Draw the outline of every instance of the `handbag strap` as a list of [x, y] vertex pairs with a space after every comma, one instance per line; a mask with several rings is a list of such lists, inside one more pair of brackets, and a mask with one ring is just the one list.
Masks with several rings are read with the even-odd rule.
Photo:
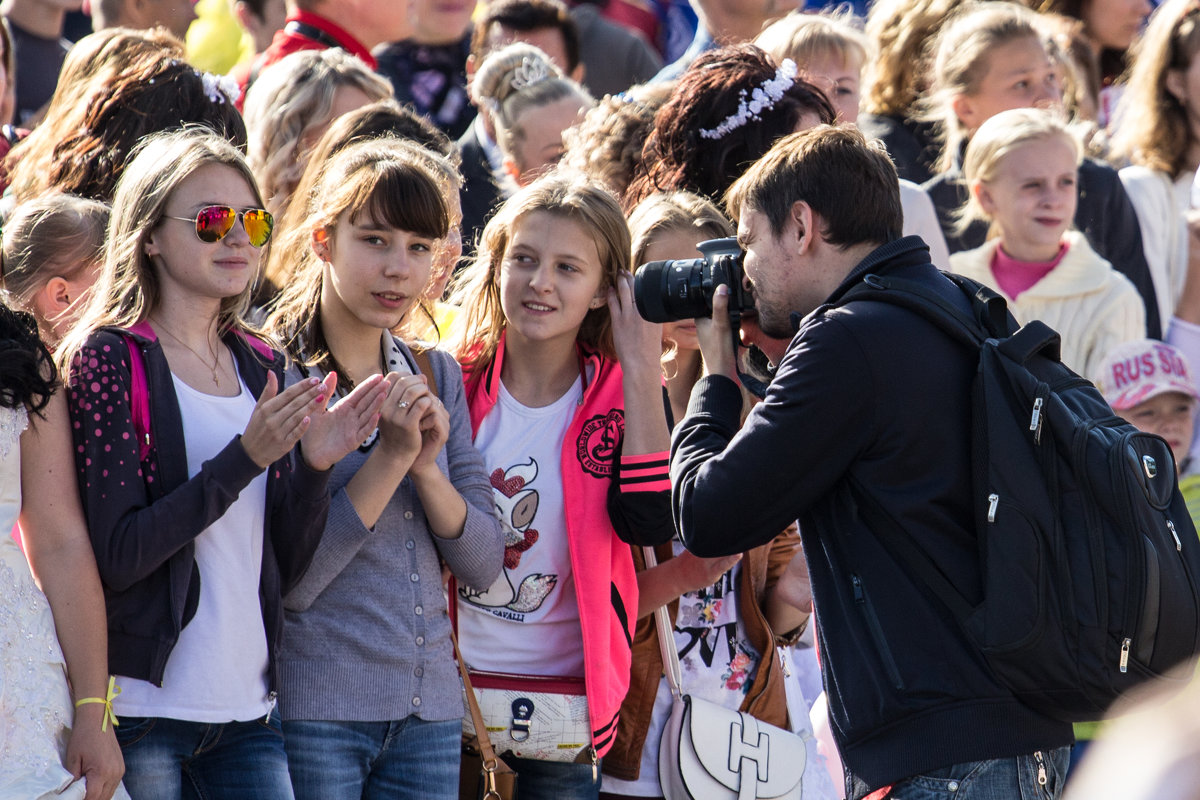
[[[664, 672], [673, 695], [677, 697], [682, 697], [682, 676], [678, 653], [674, 638], [673, 627], [668, 618], [668, 606], [664, 604], [654, 610], [657, 634]], [[659, 564], [653, 547], [643, 547], [646, 564], [646, 569], [651, 569]]]
[[[499, 760], [496, 754], [487, 731], [484, 719], [472, 686], [466, 666], [459, 647], [456, 634], [451, 628], [451, 637], [471, 716], [482, 759], [484, 771], [491, 776], [496, 772]], [[494, 784], [494, 777], [490, 782]]]

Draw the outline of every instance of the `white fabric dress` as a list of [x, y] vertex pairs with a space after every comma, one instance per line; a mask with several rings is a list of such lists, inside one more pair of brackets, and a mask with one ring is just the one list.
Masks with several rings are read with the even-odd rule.
[[[0, 407], [0, 798], [74, 800], [85, 797], [85, 781], [75, 781], [62, 764], [74, 712], [66, 680], [65, 665], [47, 599], [34, 582], [26, 558], [11, 536], [21, 507], [20, 466], [20, 435], [27, 425], [26, 410]], [[116, 798], [128, 798], [123, 788], [118, 788]]]

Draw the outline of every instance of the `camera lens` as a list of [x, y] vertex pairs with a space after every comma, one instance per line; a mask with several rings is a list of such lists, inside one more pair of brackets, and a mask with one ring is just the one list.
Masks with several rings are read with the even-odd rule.
[[635, 278], [634, 292], [637, 309], [644, 319], [653, 322], [667, 322], [711, 316], [711, 308], [705, 294], [703, 284], [705, 261], [701, 259], [688, 259], [650, 262], [638, 268]]

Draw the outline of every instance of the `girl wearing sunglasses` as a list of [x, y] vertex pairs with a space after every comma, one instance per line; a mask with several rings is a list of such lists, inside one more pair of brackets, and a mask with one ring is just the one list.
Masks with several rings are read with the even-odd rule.
[[374, 429], [385, 394], [381, 379], [368, 380], [334, 410], [325, 406], [337, 376], [304, 380], [284, 388], [281, 357], [255, 336], [243, 318], [272, 222], [243, 158], [229, 142], [199, 128], [152, 136], [138, 151], [117, 183], [105, 257], [96, 291], [57, 355], [69, 379], [69, 399], [84, 508], [107, 602], [110, 671], [116, 675], [117, 736], [125, 759], [127, 787], [133, 799], [195, 797], [291, 799], [292, 795], [276, 706], [276, 648], [282, 628], [281, 598], [303, 574], [317, 545], [329, 504], [328, 469]]
[[382, 138], [353, 144], [309, 168], [314, 175], [303, 209], [272, 251], [272, 266], [291, 275], [268, 323], [295, 362], [295, 378], [339, 374], [339, 395], [383, 374], [390, 390], [377, 431], [333, 468], [331, 511], [315, 558], [301, 581], [285, 597], [285, 647], [280, 657], [281, 708], [293, 783], [298, 800], [416, 797], [450, 800], [457, 797], [463, 703], [442, 587], [441, 562], [464, 584], [483, 589], [499, 576], [504, 547], [483, 462], [473, 446], [461, 372], [448, 353], [430, 349], [418, 355], [393, 329], [407, 333], [419, 321], [430, 322], [426, 298], [437, 251], [450, 232], [451, 209], [442, 192], [443, 176], [454, 169], [439, 156], [396, 138]]

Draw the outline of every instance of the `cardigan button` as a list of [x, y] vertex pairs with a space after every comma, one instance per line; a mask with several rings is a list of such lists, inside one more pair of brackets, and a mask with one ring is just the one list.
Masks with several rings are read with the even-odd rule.
[[414, 516], [412, 511], [410, 509], [409, 511], [405, 511], [403, 516], [407, 520], [411, 520]]

